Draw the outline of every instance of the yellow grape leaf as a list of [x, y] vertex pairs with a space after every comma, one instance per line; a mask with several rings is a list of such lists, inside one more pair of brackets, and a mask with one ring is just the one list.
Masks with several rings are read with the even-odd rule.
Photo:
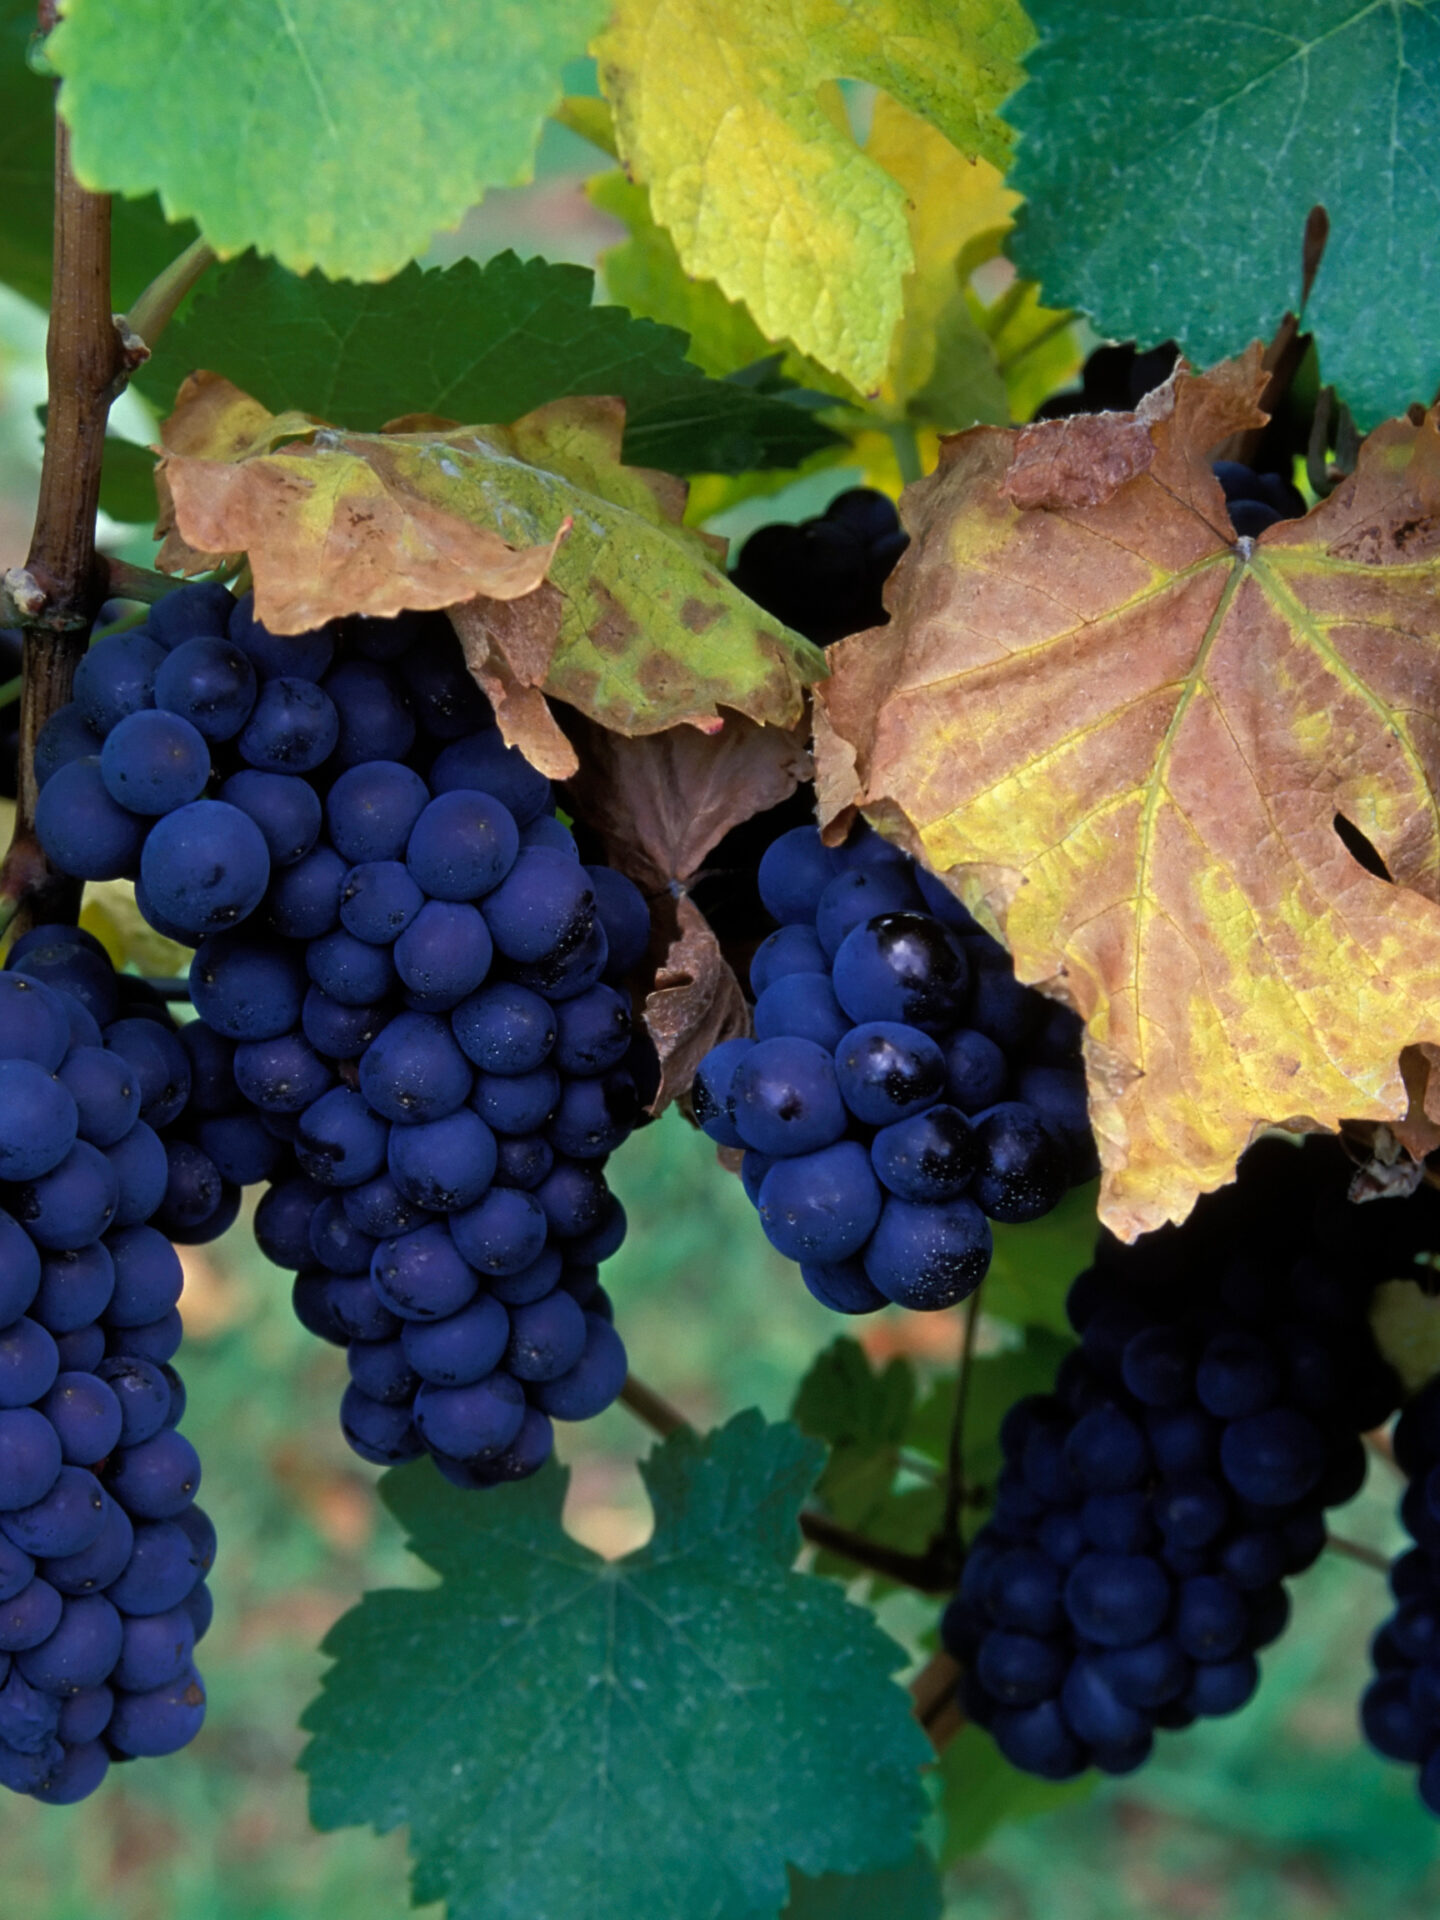
[[1440, 1372], [1440, 1295], [1423, 1290], [1413, 1279], [1395, 1278], [1376, 1287], [1370, 1310], [1370, 1323], [1380, 1351], [1399, 1376], [1407, 1394], [1415, 1394]]
[[883, 379], [907, 273], [914, 264], [903, 188], [831, 117], [825, 84], [843, 78], [872, 81], [938, 128], [962, 152], [1005, 166], [1011, 137], [995, 110], [1024, 77], [1019, 62], [1033, 36], [1016, 0], [868, 0], [865, 6], [836, 7], [833, 0], [792, 0], [782, 10], [767, 0], [620, 0], [611, 23], [592, 44], [602, 90], [613, 110], [618, 151], [630, 175], [649, 187], [654, 218], [671, 233], [685, 272], [716, 281], [727, 296], [744, 301], [767, 339], [787, 340], [867, 393]]
[[146, 922], [135, 901], [133, 883], [122, 880], [87, 883], [79, 924], [99, 940], [118, 969], [133, 964], [141, 974], [160, 977], [180, 977], [187, 974], [193, 955], [192, 950], [160, 934]]
[[[1343, 1118], [1395, 1121], [1408, 1110], [1400, 1052], [1440, 1038], [1440, 437], [1434, 413], [1383, 424], [1364, 442], [1357, 471], [1308, 516], [1237, 541], [1209, 460], [1226, 435], [1263, 423], [1260, 347], [1200, 377], [1182, 370], [1133, 414], [1082, 416], [1009, 431], [981, 427], [946, 441], [938, 472], [908, 490], [901, 505], [913, 541], [887, 592], [892, 624], [832, 646], [817, 732], [817, 776], [826, 820], [857, 806], [1006, 933], [1020, 976], [1070, 1002], [1085, 1016], [1091, 1105], [1104, 1171], [1100, 1215], [1123, 1238], [1185, 1216], [1198, 1196], [1230, 1179], [1237, 1156], [1264, 1125], [1333, 1130]], [[1369, 873], [1339, 838], [1337, 816], [1369, 837], [1396, 884]]]
[[979, 235], [989, 235], [988, 255], [998, 251], [1018, 196], [1004, 187], [1001, 171], [987, 160], [964, 156], [940, 131], [883, 92], [877, 99], [865, 152], [904, 188], [914, 265], [905, 280], [903, 314], [894, 338], [879, 395], [881, 410], [895, 418], [913, 414], [944, 430], [985, 421], [1004, 424], [1010, 418], [1006, 392], [988, 338], [970, 311], [963, 277], [978, 260], [968, 261], [962, 278], [961, 259]]
[[377, 434], [349, 433], [294, 417], [265, 422], [247, 398], [211, 374], [188, 379], [166, 424], [161, 466], [179, 540], [195, 552], [245, 552], [253, 572], [257, 616], [276, 633], [295, 633], [354, 612], [388, 617], [404, 609], [447, 609], [506, 734], [556, 778], [574, 771], [574, 757], [545, 704], [551, 694], [617, 732], [646, 735], [681, 723], [718, 731], [727, 708], [788, 729], [804, 712], [804, 687], [824, 669], [821, 652], [755, 607], [718, 570], [723, 543], [684, 528], [685, 485], [670, 476], [621, 464], [624, 405], [614, 399], [580, 398], [552, 402], [508, 426], [465, 426], [414, 419]]

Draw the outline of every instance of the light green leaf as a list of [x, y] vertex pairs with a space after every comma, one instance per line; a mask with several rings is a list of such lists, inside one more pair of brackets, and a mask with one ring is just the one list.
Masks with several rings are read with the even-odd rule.
[[1175, 337], [1195, 363], [1205, 365], [1272, 334], [1283, 313], [1300, 305], [1303, 233], [1310, 208], [1322, 204], [1330, 219], [1329, 242], [1304, 319], [1316, 336], [1321, 365], [1363, 427], [1431, 398], [1440, 375], [1440, 145], [1434, 136], [1440, 81], [1440, 11], [1432, 2], [1384, 7], [1367, 0], [1231, 0], [1191, 13], [1160, 0], [1034, 0], [1029, 9], [1042, 41], [1028, 62], [1030, 79], [1006, 112], [1021, 138], [1012, 184], [1026, 196], [1013, 255], [1052, 303], [1081, 307], [1106, 334], [1150, 345]]
[[909, 1860], [902, 1865], [855, 1876], [828, 1875], [814, 1879], [792, 1872], [792, 1895], [782, 1920], [883, 1920], [941, 1920], [942, 1894], [936, 1862], [923, 1848], [918, 1848]]
[[751, 1412], [711, 1436], [674, 1435], [643, 1466], [657, 1521], [651, 1543], [617, 1563], [604, 1561], [569, 1538], [559, 1523], [567, 1476], [552, 1466], [535, 1479], [476, 1496], [450, 1488], [427, 1465], [387, 1475], [381, 1489], [418, 1553], [442, 1578], [431, 1590], [372, 1592], [333, 1629], [324, 1646], [336, 1663], [304, 1716], [313, 1819], [321, 1829], [368, 1822], [381, 1831], [409, 1824], [415, 1901], [447, 1900], [449, 1920], [535, 1920], [536, 1915], [622, 1920], [654, 1914], [693, 1920], [758, 1920], [785, 1902], [787, 1861], [807, 1874], [859, 1873], [906, 1860], [924, 1804], [918, 1770], [929, 1750], [892, 1675], [903, 1653], [830, 1583], [792, 1572], [799, 1508], [819, 1465], [819, 1449], [788, 1426], [767, 1426]]
[[601, 87], [614, 112], [618, 149], [631, 175], [649, 187], [654, 218], [672, 234], [683, 267], [745, 302], [765, 336], [793, 343], [865, 392], [877, 386], [884, 374], [912, 255], [904, 188], [858, 146], [834, 111], [827, 84], [842, 78], [872, 81], [940, 130], [962, 153], [1006, 164], [1009, 136], [993, 111], [1021, 76], [1017, 63], [1031, 36], [1015, 0], [873, 0], [863, 8], [806, 0], [778, 9], [767, 0], [620, 0], [613, 21], [594, 43]]
[[1098, 1184], [1093, 1182], [1071, 1190], [1051, 1213], [1022, 1227], [994, 1226], [994, 1254], [985, 1282], [985, 1310], [1017, 1326], [1044, 1328], [1067, 1339], [1072, 1336], [1063, 1305], [1071, 1282], [1091, 1264], [1099, 1231], [1097, 1212]]
[[[51, 278], [54, 135], [54, 86], [28, 66], [25, 53], [36, 23], [35, 0], [0, 0], [0, 280], [39, 305], [49, 304]], [[137, 201], [119, 201], [112, 206], [112, 307], [124, 312], [154, 276], [196, 236], [192, 225], [168, 225], [153, 195]]]
[[1099, 1781], [1094, 1772], [1064, 1783], [1050, 1783], [1016, 1770], [1006, 1761], [987, 1734], [968, 1724], [946, 1748], [940, 1762], [944, 1839], [941, 1849], [941, 1864], [947, 1866], [960, 1857], [975, 1853], [1002, 1823], [1032, 1818], [1055, 1808], [1088, 1797]]
[[1416, 1394], [1440, 1373], [1440, 1298], [1418, 1285], [1415, 1280], [1397, 1277], [1381, 1283], [1375, 1290], [1370, 1309], [1370, 1322], [1379, 1350], [1399, 1376], [1406, 1394]]
[[625, 460], [674, 472], [737, 472], [794, 465], [838, 438], [805, 413], [779, 398], [708, 378], [688, 360], [684, 335], [634, 318], [616, 306], [592, 306], [593, 276], [587, 269], [504, 253], [482, 266], [466, 259], [442, 271], [410, 267], [382, 286], [300, 277], [252, 254], [213, 273], [187, 314], [169, 329], [137, 382], [159, 408], [168, 409], [183, 377], [198, 366], [223, 374], [274, 412], [301, 409], [338, 426], [369, 432], [405, 414], [425, 413], [464, 422], [511, 419], [555, 399], [585, 394], [615, 395], [626, 402]]
[[197, 8], [186, 0], [70, 0], [48, 48], [62, 79], [61, 110], [72, 127], [75, 171], [91, 187], [132, 196], [157, 191], [170, 218], [193, 217], [222, 257], [254, 245], [291, 268], [359, 279], [384, 279], [424, 249], [437, 229], [454, 225], [487, 187], [528, 180], [544, 117], [561, 96], [561, 68], [606, 17], [607, 0], [486, 0], [484, 5], [425, 5], [403, 0], [286, 0], [286, 4]]

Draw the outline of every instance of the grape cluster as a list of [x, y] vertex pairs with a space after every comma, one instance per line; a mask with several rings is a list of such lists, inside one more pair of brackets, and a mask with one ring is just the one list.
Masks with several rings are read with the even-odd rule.
[[1257, 471], [1238, 462], [1217, 461], [1213, 470], [1224, 494], [1230, 519], [1237, 535], [1253, 537], [1279, 521], [1302, 516], [1305, 511], [1304, 499], [1294, 485], [1278, 473]]
[[839, 851], [826, 848], [814, 827], [792, 829], [773, 842], [760, 864], [760, 895], [780, 927], [760, 944], [751, 966], [755, 1038], [724, 1041], [703, 1060], [691, 1094], [696, 1119], [718, 1144], [743, 1149], [742, 1180], [773, 1246], [796, 1262], [812, 1295], [839, 1312], [865, 1313], [893, 1303], [924, 1310], [945, 1308], [972, 1292], [989, 1266], [992, 1221], [1023, 1223], [1050, 1211], [1071, 1184], [1098, 1170], [1087, 1114], [1078, 1017], [1016, 981], [1008, 955], [924, 869], [862, 824]]
[[884, 583], [909, 542], [891, 500], [873, 489], [855, 488], [837, 495], [821, 515], [799, 524], [777, 523], [758, 528], [743, 545], [730, 578], [738, 588], [792, 628], [821, 646], [887, 620], [881, 596]]
[[1396, 1559], [1389, 1577], [1396, 1608], [1377, 1633], [1370, 1649], [1376, 1673], [1361, 1702], [1361, 1725], [1368, 1743], [1383, 1757], [1418, 1767], [1419, 1798], [1430, 1811], [1440, 1817], [1440, 1380], [1433, 1378], [1406, 1407], [1394, 1430], [1394, 1454], [1408, 1482], [1400, 1507], [1400, 1517], [1415, 1546]]
[[342, 1428], [363, 1458], [390, 1465], [428, 1452], [458, 1485], [483, 1485], [533, 1472], [550, 1453], [553, 1420], [590, 1418], [619, 1393], [627, 1366], [597, 1269], [624, 1237], [624, 1213], [604, 1179], [605, 1160], [634, 1127], [657, 1084], [653, 1048], [634, 1031], [623, 982], [648, 946], [649, 914], [636, 888], [608, 869], [584, 867], [543, 777], [502, 740], [446, 622], [412, 615], [279, 638], [255, 621], [251, 602], [209, 585], [182, 589], [151, 611], [147, 626], [95, 644], [77, 673], [74, 702], [50, 722], [40, 743], [38, 833], [54, 864], [81, 877], [133, 876], [140, 908], [159, 931], [196, 947], [189, 987], [213, 1064], [191, 1153], [197, 1176], [207, 1160], [223, 1185], [271, 1181], [255, 1223], [263, 1251], [297, 1272], [293, 1302], [303, 1325], [349, 1352]]
[[1367, 1462], [1360, 1436], [1394, 1411], [1399, 1384], [1370, 1339], [1366, 1311], [1374, 1284], [1407, 1267], [1440, 1227], [1435, 1194], [1355, 1208], [1344, 1199], [1350, 1166], [1335, 1140], [1263, 1141], [1243, 1159], [1236, 1184], [1201, 1201], [1188, 1222], [1125, 1247], [1102, 1235], [1094, 1266], [1075, 1282], [1067, 1307], [1081, 1344], [1063, 1363], [1052, 1394], [1022, 1400], [1006, 1416], [992, 1516], [970, 1546], [958, 1595], [942, 1619], [942, 1641], [965, 1668], [961, 1704], [1017, 1768], [1057, 1780], [1091, 1767], [1123, 1774], [1145, 1761], [1155, 1731], [1238, 1710], [1258, 1685], [1256, 1653], [1281, 1634], [1290, 1608], [1283, 1580], [1312, 1564], [1326, 1542], [1323, 1512], [1358, 1492]]
[[178, 1428], [186, 1393], [171, 1362], [180, 1342], [181, 1263], [164, 1231], [190, 1081], [187, 1057], [162, 1008], [133, 1015], [121, 996], [143, 984], [118, 978], [97, 945], [72, 929], [40, 929], [17, 941], [0, 984], [0, 1783], [43, 1800], [68, 1804], [93, 1792], [113, 1760], [170, 1753], [192, 1740], [204, 1718], [205, 1696], [192, 1656], [212, 1617], [206, 1578], [216, 1549], [214, 1529], [195, 1501], [201, 1462]]

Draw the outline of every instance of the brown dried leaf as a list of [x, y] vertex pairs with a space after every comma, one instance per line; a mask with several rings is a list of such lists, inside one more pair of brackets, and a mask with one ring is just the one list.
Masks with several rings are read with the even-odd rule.
[[608, 861], [650, 895], [693, 877], [710, 849], [734, 826], [785, 800], [812, 769], [798, 730], [763, 727], [738, 714], [728, 714], [720, 731], [709, 735], [687, 727], [634, 739], [614, 734], [575, 714], [566, 721], [578, 751], [578, 769], [567, 790], [577, 813], [604, 841]]
[[560, 594], [548, 580], [531, 595], [505, 602], [481, 597], [449, 609], [449, 619], [459, 635], [470, 672], [492, 703], [505, 743], [520, 749], [535, 766], [553, 780], [566, 780], [578, 769], [577, 757], [541, 691], [547, 680], [560, 627]]
[[657, 1114], [688, 1090], [704, 1055], [722, 1040], [749, 1033], [749, 1011], [738, 979], [723, 957], [715, 935], [697, 906], [686, 896], [677, 901], [678, 937], [671, 945], [644, 1002], [643, 1019], [661, 1060], [661, 1083], [650, 1111]]
[[[1306, 517], [1236, 541], [1209, 463], [1215, 445], [1254, 424], [1265, 378], [1258, 349], [1201, 377], [1181, 372], [1137, 416], [1105, 415], [1071, 436], [978, 429], [945, 442], [939, 471], [908, 490], [902, 508], [913, 542], [890, 585], [891, 624], [832, 647], [816, 748], [825, 816], [858, 806], [1006, 933], [1021, 976], [1072, 1002], [1086, 1018], [1091, 1100], [1105, 1171], [1101, 1214], [1124, 1237], [1186, 1215], [1198, 1195], [1226, 1181], [1242, 1148], [1267, 1123], [1335, 1129], [1344, 1117], [1403, 1125], [1410, 1104], [1401, 1053], [1440, 1040], [1440, 674], [1440, 438], [1434, 414], [1386, 423], [1366, 440], [1356, 473]], [[1340, 814], [1377, 847], [1396, 886], [1367, 873], [1338, 838]], [[1134, 451], [1140, 426], [1153, 447], [1148, 465]]]

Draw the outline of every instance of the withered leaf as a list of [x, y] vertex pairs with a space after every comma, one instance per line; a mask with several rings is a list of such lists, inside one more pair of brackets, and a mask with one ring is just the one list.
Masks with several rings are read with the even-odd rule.
[[[462, 426], [406, 420], [404, 433], [350, 434], [290, 415], [273, 420], [227, 383], [202, 376], [187, 382], [167, 429], [163, 472], [179, 537], [190, 551], [247, 553], [254, 579], [257, 615], [276, 632], [297, 632], [348, 612], [388, 616], [407, 608], [451, 608], [475, 670], [496, 695], [501, 729], [558, 773], [568, 758], [542, 703], [551, 694], [620, 733], [651, 733], [679, 724], [716, 729], [725, 707], [785, 728], [803, 715], [805, 686], [824, 670], [821, 652], [765, 614], [730, 585], [717, 563], [724, 544], [682, 526], [686, 489], [674, 477], [622, 465], [623, 406], [611, 398], [556, 401], [507, 426]], [[215, 416], [242, 419], [250, 437], [217, 429]], [[494, 603], [514, 604], [535, 595], [525, 614], [497, 614]]]
[[[1434, 413], [1385, 424], [1366, 440], [1356, 473], [1307, 516], [1237, 541], [1209, 461], [1225, 435], [1256, 425], [1263, 378], [1259, 348], [1202, 376], [1179, 372], [1139, 419], [1153, 447], [1147, 465], [1135, 461], [1136, 415], [1098, 416], [1085, 431], [1094, 473], [1076, 468], [1074, 436], [1044, 471], [1044, 438], [1031, 435], [1022, 476], [1013, 432], [980, 428], [946, 442], [939, 471], [907, 491], [902, 512], [913, 542], [890, 586], [891, 624], [833, 647], [816, 749], [825, 814], [835, 820], [857, 805], [1006, 932], [1021, 977], [1068, 998], [1086, 1018], [1091, 1103], [1105, 1169], [1102, 1217], [1126, 1238], [1188, 1212], [1198, 1194], [1226, 1181], [1246, 1144], [1265, 1123], [1335, 1128], [1343, 1118], [1399, 1122], [1410, 1105], [1400, 1055], [1440, 1036], [1440, 438]], [[1338, 815], [1372, 842], [1396, 885], [1367, 872], [1338, 837]]]
[[677, 728], [643, 738], [626, 739], [575, 715], [566, 723], [578, 753], [578, 769], [567, 787], [577, 815], [604, 840], [607, 860], [649, 894], [692, 878], [711, 849], [736, 825], [785, 800], [811, 772], [810, 757], [796, 731], [762, 726], [732, 712], [719, 732], [704, 734], [693, 728]]
[[643, 1005], [644, 1023], [656, 1047], [661, 1063], [661, 1083], [650, 1110], [656, 1114], [688, 1090], [704, 1054], [723, 1040], [749, 1033], [749, 1012], [740, 984], [721, 952], [715, 934], [694, 902], [684, 895], [675, 903], [679, 935], [671, 944]]

